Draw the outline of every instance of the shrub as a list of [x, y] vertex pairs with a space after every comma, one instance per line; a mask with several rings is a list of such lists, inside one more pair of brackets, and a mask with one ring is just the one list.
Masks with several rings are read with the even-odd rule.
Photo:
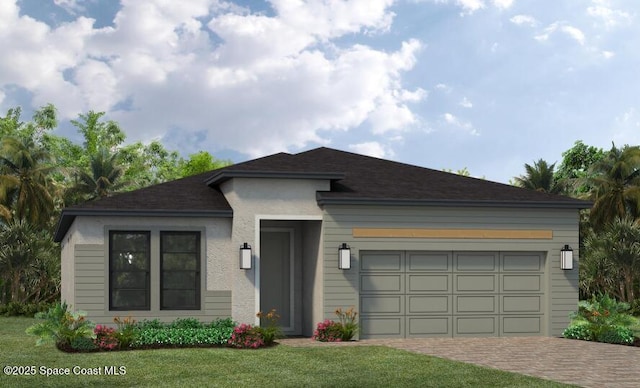
[[178, 318], [172, 322], [169, 326], [169, 327], [179, 329], [199, 329], [204, 327], [204, 325], [198, 320], [194, 318]]
[[563, 331], [562, 336], [569, 339], [588, 340], [593, 340], [591, 331], [586, 323], [573, 323]]
[[341, 324], [332, 320], [326, 319], [325, 321], [318, 323], [317, 327], [312, 338], [317, 341], [326, 342], [337, 342], [342, 341], [342, 335]]
[[629, 313], [634, 316], [640, 316], [640, 298], [636, 298], [630, 303], [631, 309], [630, 307]]
[[113, 322], [116, 323], [118, 329], [115, 333], [115, 337], [117, 340], [118, 345], [120, 349], [124, 349], [129, 348], [134, 341], [136, 337], [136, 321], [130, 317], [122, 319], [115, 317]]
[[130, 346], [135, 348], [144, 347], [162, 347], [171, 346], [175, 347], [194, 346], [217, 346], [226, 345], [232, 335], [235, 324], [231, 319], [217, 320], [207, 324], [202, 323], [194, 319], [180, 319], [168, 324], [164, 324], [156, 320], [152, 321], [144, 321], [136, 326], [134, 331], [135, 337]]
[[4, 305], [0, 305], [0, 315], [7, 316], [20, 316], [33, 317], [39, 312], [45, 312], [55, 305], [54, 303], [38, 302], [40, 303], [23, 303], [12, 301]]
[[136, 330], [156, 329], [160, 329], [166, 327], [166, 324], [162, 323], [159, 319], [148, 320], [146, 319], [136, 324]]
[[637, 324], [638, 320], [629, 314], [630, 305], [627, 303], [619, 302], [605, 294], [594, 295], [591, 299], [580, 301], [578, 305], [578, 311], [571, 315], [572, 321], [570, 325], [563, 334], [567, 338], [571, 338], [591, 340], [601, 342], [631, 344], [634, 340], [633, 332], [630, 327]]
[[267, 313], [258, 312], [256, 317], [259, 317], [261, 321], [261, 326], [254, 328], [261, 336], [266, 346], [270, 346], [274, 343], [275, 339], [282, 338], [283, 334], [281, 329], [278, 324], [278, 321], [280, 317], [274, 308]]
[[113, 350], [119, 347], [119, 342], [117, 336], [116, 330], [107, 326], [97, 325], [94, 329], [94, 333], [96, 337], [94, 340], [94, 344], [101, 350]]
[[71, 341], [70, 345], [71, 349], [79, 351], [93, 351], [97, 349], [97, 347], [92, 338], [88, 337], [76, 337]]
[[635, 339], [634, 334], [632, 330], [628, 328], [620, 326], [615, 326], [605, 331], [600, 334], [599, 342], [602, 342], [614, 344], [623, 344], [628, 345], [633, 344]]
[[40, 345], [48, 341], [53, 340], [59, 348], [66, 348], [71, 347], [71, 343], [77, 338], [84, 337], [90, 338], [92, 334], [93, 323], [85, 318], [86, 313], [80, 312], [69, 312], [66, 302], [56, 304], [45, 313], [40, 313], [36, 314], [36, 318], [45, 320], [26, 329], [26, 333], [40, 337], [35, 344]]
[[242, 324], [235, 327], [232, 334], [230, 339], [228, 341], [228, 346], [236, 348], [251, 348], [255, 349], [264, 346], [265, 344], [260, 333], [256, 330], [250, 325], [246, 324]]

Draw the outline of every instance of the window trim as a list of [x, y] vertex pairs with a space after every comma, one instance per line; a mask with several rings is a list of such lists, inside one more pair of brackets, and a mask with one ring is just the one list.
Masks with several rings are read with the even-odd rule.
[[[108, 283], [109, 305], [109, 311], [151, 311], [151, 252], [152, 248], [151, 243], [151, 232], [143, 230], [109, 230], [108, 273]], [[147, 250], [146, 255], [147, 267], [147, 271], [130, 271], [116, 270], [112, 268], [113, 240], [113, 236], [117, 234], [137, 234], [146, 235]], [[143, 272], [146, 274], [145, 279], [145, 297], [146, 303], [144, 306], [122, 307], [113, 307], [113, 281], [114, 277], [113, 274], [117, 272]], [[116, 288], [117, 290], [122, 288]]]
[[[202, 294], [201, 284], [202, 268], [202, 240], [200, 231], [190, 230], [159, 230], [159, 253], [158, 257], [159, 265], [159, 310], [162, 311], [194, 311], [201, 310]], [[186, 272], [195, 273], [195, 305], [186, 307], [185, 306], [169, 307], [164, 306], [164, 279], [163, 275], [164, 271], [164, 263], [163, 258], [164, 252], [163, 248], [165, 235], [195, 235], [196, 239], [196, 245], [194, 253], [196, 257], [196, 270], [181, 270], [181, 272]]]

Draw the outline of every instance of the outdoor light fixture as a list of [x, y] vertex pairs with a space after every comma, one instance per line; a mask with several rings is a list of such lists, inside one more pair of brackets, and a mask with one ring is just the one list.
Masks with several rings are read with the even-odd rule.
[[240, 269], [244, 269], [247, 270], [251, 269], [252, 263], [252, 253], [251, 246], [247, 243], [245, 242], [240, 248]]
[[342, 243], [342, 244], [339, 248], [339, 269], [346, 270], [350, 269], [351, 267], [351, 255], [350, 248], [346, 243]]
[[573, 269], [573, 251], [569, 245], [565, 245], [561, 250], [561, 264], [560, 262], [561, 269], [565, 270], [569, 270]]

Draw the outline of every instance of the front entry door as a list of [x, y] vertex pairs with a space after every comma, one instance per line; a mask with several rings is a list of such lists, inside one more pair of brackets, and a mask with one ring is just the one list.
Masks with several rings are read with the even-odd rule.
[[292, 277], [293, 271], [292, 258], [292, 230], [272, 228], [261, 230], [260, 253], [260, 309], [264, 314], [274, 308], [280, 317], [279, 324], [284, 331], [293, 331], [293, 306]]

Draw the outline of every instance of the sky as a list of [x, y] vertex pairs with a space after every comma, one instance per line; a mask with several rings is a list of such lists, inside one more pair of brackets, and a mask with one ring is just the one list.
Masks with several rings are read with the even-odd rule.
[[436, 169], [467, 170], [474, 176], [505, 183], [524, 172], [524, 164], [541, 159], [560, 165], [562, 154], [578, 140], [602, 148], [640, 143], [640, 0], [300, 0], [240, 1], [206, 0], [0, 0], [0, 116], [12, 107], [21, 106], [26, 120], [35, 109], [51, 102], [57, 107], [60, 123], [57, 134], [82, 141], [69, 121], [90, 110], [106, 112], [105, 118], [117, 121], [127, 134], [127, 142], [160, 140], [166, 147], [185, 156], [204, 150], [219, 158], [239, 162], [278, 152], [295, 153], [324, 146]]

